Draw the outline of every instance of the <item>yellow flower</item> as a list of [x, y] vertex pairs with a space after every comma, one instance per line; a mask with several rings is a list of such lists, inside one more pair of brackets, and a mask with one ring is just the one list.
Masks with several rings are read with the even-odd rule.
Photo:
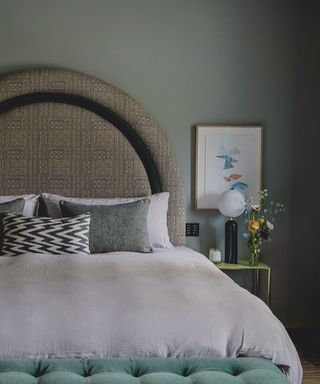
[[254, 220], [250, 220], [248, 224], [248, 231], [252, 233], [254, 233], [259, 229], [260, 225], [258, 221]]
[[258, 220], [260, 225], [264, 224], [265, 220], [262, 218]]

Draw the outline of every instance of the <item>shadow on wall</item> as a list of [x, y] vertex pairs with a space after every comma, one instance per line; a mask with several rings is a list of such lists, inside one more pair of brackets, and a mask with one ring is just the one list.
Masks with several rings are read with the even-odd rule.
[[[197, 249], [206, 256], [208, 257], [210, 247], [211, 248], [219, 248], [223, 254], [224, 242], [224, 219], [218, 210], [195, 210], [195, 151], [196, 129], [196, 125], [192, 125], [190, 128], [191, 141], [190, 154], [191, 152], [190, 161], [190, 170], [191, 175], [190, 192], [192, 205], [191, 209], [193, 216], [198, 218], [196, 220], [200, 222], [200, 236], [197, 242]], [[191, 246], [197, 241], [188, 239], [188, 245]]]
[[[305, 334], [306, 340], [313, 340], [314, 345], [319, 345], [320, 341], [320, 253], [319, 219], [320, 215], [318, 191], [315, 184], [319, 174], [319, 127], [320, 49], [319, 41], [320, 35], [320, 2], [316, 0], [306, 2], [300, 2], [300, 30], [297, 61], [296, 120], [294, 135], [294, 183], [293, 196], [294, 206], [293, 219], [291, 223], [291, 267], [288, 272], [291, 292], [289, 303], [292, 317], [297, 319], [296, 327], [305, 328]], [[303, 333], [300, 329], [299, 336]]]

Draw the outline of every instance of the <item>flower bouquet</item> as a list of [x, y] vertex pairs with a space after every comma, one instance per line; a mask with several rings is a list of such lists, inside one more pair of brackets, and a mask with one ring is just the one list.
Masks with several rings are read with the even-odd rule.
[[268, 202], [269, 196], [268, 191], [266, 188], [265, 190], [258, 192], [258, 201], [256, 205], [254, 202], [254, 198], [246, 196], [245, 195], [246, 207], [244, 214], [244, 223], [242, 227], [242, 237], [246, 240], [250, 253], [249, 265], [253, 266], [258, 265], [262, 245], [271, 241], [271, 233], [274, 229], [275, 215], [285, 212], [285, 207], [282, 203]]

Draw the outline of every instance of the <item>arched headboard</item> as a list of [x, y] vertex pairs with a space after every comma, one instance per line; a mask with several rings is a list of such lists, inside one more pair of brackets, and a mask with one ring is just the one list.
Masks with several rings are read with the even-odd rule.
[[67, 70], [42, 68], [9, 74], [0, 78], [0, 195], [47, 192], [56, 193], [68, 196], [91, 197], [140, 196], [167, 190], [170, 194], [168, 221], [170, 239], [174, 245], [184, 245], [185, 220], [184, 199], [181, 178], [172, 149], [165, 134], [149, 114], [145, 112], [139, 103], [115, 86], [93, 77], [82, 73]]

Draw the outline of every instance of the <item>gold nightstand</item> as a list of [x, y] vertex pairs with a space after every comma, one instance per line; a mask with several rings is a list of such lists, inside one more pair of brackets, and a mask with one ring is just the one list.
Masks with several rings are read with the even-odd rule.
[[257, 266], [250, 266], [248, 261], [241, 261], [237, 264], [225, 263], [219, 263], [215, 264], [220, 270], [225, 271], [231, 271], [250, 270], [255, 272], [255, 295], [259, 295], [260, 277], [260, 271], [265, 271], [267, 274], [267, 305], [271, 308], [271, 275], [272, 271], [270, 266], [260, 261]]

